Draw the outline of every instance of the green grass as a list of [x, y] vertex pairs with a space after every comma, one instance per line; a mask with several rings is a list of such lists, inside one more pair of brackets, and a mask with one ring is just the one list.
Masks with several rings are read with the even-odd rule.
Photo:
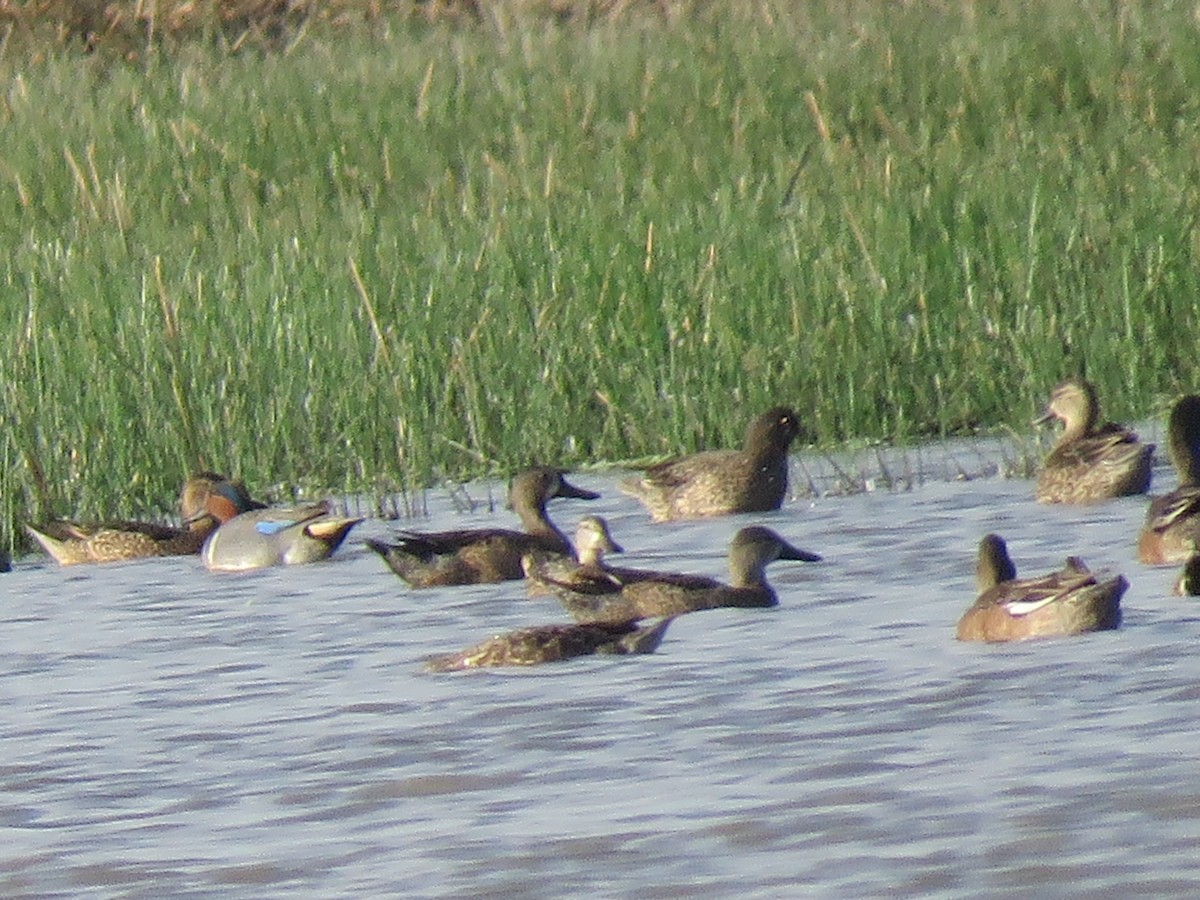
[[542, 21], [495, 17], [477, 25], [380, 22], [339, 31], [314, 25], [286, 52], [234, 52], [204, 39], [124, 60], [10, 40], [1, 56], [0, 151], [0, 377], [4, 406], [0, 513], [9, 524], [46, 515], [144, 514], [166, 508], [184, 474], [202, 465], [238, 474], [260, 493], [290, 489], [395, 490], [542, 461], [578, 465], [738, 443], [747, 419], [773, 402], [795, 403], [820, 444], [875, 438], [898, 442], [1027, 423], [1059, 378], [1086, 371], [1113, 417], [1158, 415], [1173, 396], [1196, 385], [1200, 281], [1200, 59], [1194, 7], [1049, 0], [1029, 16], [1023, 4], [855, 4], [827, 2], [716, 5], [666, 23], [646, 16], [556, 27]]

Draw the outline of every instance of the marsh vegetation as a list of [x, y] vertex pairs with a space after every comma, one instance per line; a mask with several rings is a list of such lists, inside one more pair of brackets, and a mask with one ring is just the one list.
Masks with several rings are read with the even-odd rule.
[[1025, 425], [1061, 376], [1086, 370], [1113, 417], [1149, 417], [1195, 383], [1200, 191], [1199, 27], [1193, 5], [1050, 1], [1037, 6], [941, 3], [371, 4], [347, 2], [320, 5], [206, 4], [111, 4], [106, 7], [48, 2], [9, 10], [0, 63], [2, 94], [0, 329], [2, 514], [8, 525], [32, 516], [161, 513], [185, 474], [203, 466], [234, 472], [262, 493], [309, 489], [402, 492], [442, 478], [504, 472], [535, 460], [580, 466], [738, 443], [747, 419], [778, 401], [797, 405], [813, 442], [909, 441]]

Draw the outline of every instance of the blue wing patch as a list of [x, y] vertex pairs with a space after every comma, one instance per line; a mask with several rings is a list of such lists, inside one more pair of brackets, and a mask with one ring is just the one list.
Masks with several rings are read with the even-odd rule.
[[284, 530], [295, 523], [294, 522], [283, 520], [274, 520], [272, 521], [261, 521], [255, 524], [255, 530], [259, 533], [266, 536], [273, 536]]

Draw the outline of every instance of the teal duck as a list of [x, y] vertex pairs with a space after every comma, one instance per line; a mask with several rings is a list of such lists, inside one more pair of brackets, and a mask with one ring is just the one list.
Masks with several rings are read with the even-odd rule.
[[525, 528], [524, 532], [497, 528], [460, 530], [440, 532], [402, 532], [394, 543], [368, 539], [367, 545], [380, 554], [392, 570], [414, 588], [501, 582], [523, 578], [521, 559], [525, 554], [536, 551], [571, 555], [571, 543], [548, 519], [545, 506], [550, 498], [565, 497], [589, 500], [599, 498], [597, 493], [576, 487], [567, 481], [563, 470], [549, 467], [536, 467], [514, 476], [510, 489], [510, 504]]
[[1168, 423], [1168, 451], [1180, 482], [1176, 489], [1151, 501], [1138, 541], [1138, 557], [1141, 562], [1152, 565], [1174, 564], [1186, 561], [1192, 554], [1196, 543], [1200, 541], [1200, 395], [1186, 395], [1178, 400], [1172, 409]]
[[665, 618], [649, 626], [640, 625], [636, 622], [544, 625], [522, 629], [493, 637], [462, 652], [431, 658], [426, 665], [427, 672], [443, 672], [479, 668], [509, 666], [528, 666], [594, 654], [650, 654], [659, 646], [671, 619]]
[[795, 547], [769, 528], [752, 526], [739, 530], [731, 541], [728, 554], [729, 584], [705, 576], [632, 570], [606, 569], [587, 584], [564, 585], [548, 582], [569, 614], [579, 622], [621, 622], [651, 617], [674, 616], [685, 613], [722, 607], [763, 608], [778, 605], [778, 597], [766, 580], [766, 567], [775, 560], [820, 561], [819, 555]]
[[779, 510], [787, 491], [789, 447], [801, 430], [794, 410], [781, 406], [772, 408], [758, 417], [748, 426], [743, 449], [705, 451], [666, 461], [645, 470], [643, 477], [622, 482], [621, 490], [645, 504], [655, 522], [753, 512]]
[[1087, 504], [1117, 497], [1145, 493], [1150, 485], [1153, 445], [1140, 443], [1136, 433], [1112, 422], [1099, 426], [1099, 406], [1094, 387], [1086, 380], [1074, 378], [1055, 387], [1045, 413], [1033, 424], [1041, 424], [1057, 419], [1064, 423], [1063, 432], [1044, 461], [1036, 481], [1035, 500], [1045, 503]]
[[604, 553], [622, 553], [624, 549], [612, 538], [607, 521], [602, 516], [588, 515], [580, 519], [573, 541], [574, 556], [565, 556], [560, 553], [540, 550], [524, 553], [521, 563], [526, 582], [527, 593], [531, 596], [546, 595], [552, 593], [551, 583], [561, 584], [585, 583], [598, 576], [604, 577]]
[[1120, 600], [1128, 586], [1126, 579], [1120, 575], [1100, 581], [1078, 558], [1070, 557], [1061, 571], [1036, 578], [1019, 580], [1003, 539], [991, 533], [980, 541], [976, 575], [978, 598], [957, 623], [958, 640], [997, 642], [1076, 634], [1117, 628], [1121, 620]]
[[263, 506], [252, 499], [242, 484], [211, 472], [202, 472], [188, 479], [182, 488], [179, 503], [183, 527], [144, 522], [122, 521], [103, 523], [86, 523], [57, 520], [35, 527], [27, 524], [26, 530], [53, 559], [62, 565], [123, 561], [136, 559], [198, 553], [209, 535], [221, 524], [248, 510]]
[[339, 547], [353, 527], [362, 521], [362, 517], [347, 517], [334, 514], [327, 503], [321, 502], [290, 508], [267, 508], [242, 514], [221, 524], [203, 545], [202, 560], [208, 569], [216, 571], [243, 571], [278, 565], [304, 564], [326, 559]]
[[669, 579], [673, 584], [703, 588], [719, 583], [707, 576], [666, 573], [660, 571], [610, 566], [605, 559], [605, 552], [625, 552], [612, 538], [606, 520], [599, 516], [588, 516], [581, 519], [575, 538], [575, 559], [558, 554], [536, 553], [526, 554], [522, 560], [528, 595], [533, 596], [579, 593], [593, 596], [618, 592], [622, 586], [641, 581]]

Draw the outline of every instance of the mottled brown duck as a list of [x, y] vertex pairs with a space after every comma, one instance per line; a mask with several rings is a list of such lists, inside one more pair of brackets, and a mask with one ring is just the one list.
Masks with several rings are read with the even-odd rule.
[[607, 521], [602, 516], [588, 515], [580, 519], [573, 540], [574, 556], [567, 556], [556, 552], [532, 551], [523, 555], [521, 562], [526, 582], [526, 591], [529, 596], [542, 596], [554, 593], [550, 583], [564, 584], [585, 583], [596, 577], [602, 577], [605, 569], [604, 558], [605, 553], [620, 553], [624, 550], [612, 537]]
[[402, 532], [395, 542], [368, 540], [367, 545], [381, 555], [392, 570], [414, 588], [501, 582], [523, 578], [521, 559], [527, 553], [539, 551], [571, 555], [570, 542], [548, 518], [546, 510], [547, 500], [557, 497], [595, 499], [600, 495], [569, 484], [562, 469], [539, 467], [518, 473], [514, 478], [510, 490], [510, 504], [524, 527], [524, 532], [495, 528], [432, 532]]
[[718, 607], [763, 608], [778, 605], [778, 596], [766, 579], [766, 567], [775, 560], [820, 561], [819, 555], [797, 548], [770, 529], [758, 525], [740, 529], [731, 541], [728, 555], [729, 583], [705, 576], [634, 570], [607, 569], [590, 583], [571, 586], [551, 584], [567, 612], [579, 622], [619, 622], [651, 617], [672, 616]]
[[241, 513], [264, 505], [251, 499], [243, 485], [212, 472], [204, 472], [188, 479], [182, 487], [179, 504], [183, 527], [144, 522], [126, 521], [87, 523], [57, 520], [36, 527], [27, 525], [26, 530], [52, 558], [62, 565], [123, 561], [145, 558], [199, 553], [206, 539], [219, 525]]
[[1135, 433], [1121, 425], [1110, 423], [1099, 426], [1099, 405], [1093, 385], [1082, 379], [1064, 381], [1053, 392], [1045, 413], [1034, 424], [1040, 424], [1058, 419], [1064, 423], [1064, 428], [1055, 445], [1045, 459], [1037, 477], [1034, 499], [1044, 503], [1089, 504], [1117, 497], [1145, 493], [1150, 485], [1153, 445], [1141, 443]]
[[1019, 580], [1003, 539], [990, 533], [980, 541], [976, 574], [978, 597], [957, 624], [957, 639], [965, 641], [1001, 642], [1070, 635], [1117, 628], [1121, 620], [1120, 600], [1129, 584], [1123, 576], [1100, 579], [1077, 558], [1069, 557], [1063, 570], [1036, 578]]
[[709, 450], [666, 461], [647, 469], [641, 478], [625, 480], [620, 486], [623, 492], [637, 499], [646, 506], [654, 522], [777, 510], [786, 496], [788, 481], [788, 451], [800, 430], [794, 410], [780, 406], [771, 409], [756, 418], [748, 427], [743, 448], [739, 450]]
[[426, 671], [439, 672], [506, 666], [529, 666], [594, 654], [644, 654], [653, 652], [659, 645], [671, 620], [667, 618], [645, 627], [635, 622], [580, 624], [559, 624], [530, 627], [495, 636], [464, 651], [431, 658], [426, 665]]
[[1200, 395], [1186, 395], [1175, 403], [1168, 420], [1168, 451], [1179, 480], [1178, 486], [1169, 493], [1152, 499], [1138, 539], [1138, 557], [1141, 562], [1152, 565], [1178, 564], [1190, 559], [1200, 538]]

